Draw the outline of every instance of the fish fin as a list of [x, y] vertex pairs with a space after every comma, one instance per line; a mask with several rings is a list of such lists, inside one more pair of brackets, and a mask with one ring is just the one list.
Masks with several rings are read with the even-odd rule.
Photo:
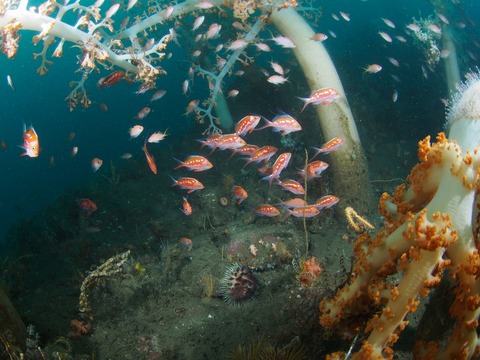
[[262, 116], [262, 118], [267, 124], [264, 126], [259, 128], [253, 129], [256, 131], [264, 129], [272, 126], [272, 122], [267, 119], [266, 118]]
[[320, 154], [324, 153], [324, 151], [320, 148], [314, 147], [310, 147], [310, 148], [315, 150], [317, 152], [309, 159], [312, 160], [317, 156]]

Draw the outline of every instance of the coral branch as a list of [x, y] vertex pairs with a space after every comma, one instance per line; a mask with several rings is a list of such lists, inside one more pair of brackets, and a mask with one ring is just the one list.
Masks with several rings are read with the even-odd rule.
[[[415, 166], [408, 178], [411, 187], [399, 186], [392, 198], [384, 194], [380, 201], [379, 211], [387, 219], [387, 226], [372, 239], [366, 234], [359, 235], [354, 249], [357, 261], [353, 269], [354, 276], [350, 284], [340, 289], [333, 299], [324, 299], [320, 305], [322, 326], [338, 328], [343, 334], [351, 335], [363, 328], [369, 335], [357, 354], [357, 358], [380, 359], [393, 359], [392, 346], [408, 323], [405, 319], [407, 314], [416, 311], [421, 298], [426, 296], [430, 289], [438, 285], [445, 271], [450, 272], [454, 285], [455, 299], [450, 309], [450, 314], [456, 321], [456, 327], [445, 350], [440, 353], [438, 344], [417, 345], [417, 356], [435, 355], [439, 358], [476, 359], [480, 353], [480, 340], [476, 331], [480, 314], [480, 256], [473, 237], [474, 230], [479, 224], [472, 223], [473, 215], [477, 205], [476, 193], [480, 183], [480, 79], [477, 74], [472, 77], [462, 89], [449, 116], [451, 127], [448, 140], [442, 132], [437, 137], [437, 143], [431, 145], [428, 137], [419, 143], [419, 164]], [[387, 277], [401, 271], [398, 285], [393, 284]], [[369, 319], [365, 326], [365, 317]], [[374, 315], [380, 309], [380, 314]]]

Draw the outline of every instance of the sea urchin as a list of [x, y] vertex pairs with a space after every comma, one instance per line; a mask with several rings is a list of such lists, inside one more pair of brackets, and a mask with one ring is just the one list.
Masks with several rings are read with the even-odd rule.
[[223, 278], [221, 281], [220, 288], [221, 294], [225, 302], [237, 305], [249, 300], [253, 299], [254, 293], [258, 285], [258, 281], [249, 267], [245, 265], [241, 265], [237, 263], [232, 263], [226, 270]]

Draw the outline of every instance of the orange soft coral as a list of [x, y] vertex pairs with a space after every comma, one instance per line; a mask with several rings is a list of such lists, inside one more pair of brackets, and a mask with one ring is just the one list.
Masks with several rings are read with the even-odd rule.
[[319, 275], [323, 272], [323, 269], [318, 262], [315, 257], [312, 257], [307, 260], [302, 260], [300, 264], [300, 272], [297, 276], [297, 279], [299, 279], [303, 287], [311, 286], [317, 279]]
[[[368, 335], [359, 351], [352, 356], [356, 359], [393, 359], [392, 347], [407, 324], [406, 316], [416, 311], [421, 298], [425, 297], [431, 288], [437, 286], [446, 270], [451, 274], [454, 298], [449, 314], [456, 320], [455, 328], [444, 348], [440, 352], [438, 344], [430, 343], [427, 349], [421, 344], [416, 347], [415, 358], [477, 359], [480, 354], [480, 339], [477, 330], [480, 313], [480, 262], [475, 234], [477, 226], [475, 213], [480, 200], [476, 193], [480, 186], [480, 75], [476, 75], [464, 85], [450, 113], [451, 127], [448, 140], [444, 133], [437, 135], [437, 142], [432, 144], [429, 137], [419, 143], [419, 164], [414, 167], [408, 178], [409, 187], [400, 186], [394, 196], [382, 196], [379, 208], [388, 225], [373, 238], [365, 234], [358, 238], [354, 248], [356, 257], [351, 282], [340, 289], [332, 299], [324, 299], [320, 305], [320, 323], [326, 327], [336, 328], [340, 333], [350, 335], [363, 331]], [[400, 272], [397, 284], [392, 283], [387, 276]]]

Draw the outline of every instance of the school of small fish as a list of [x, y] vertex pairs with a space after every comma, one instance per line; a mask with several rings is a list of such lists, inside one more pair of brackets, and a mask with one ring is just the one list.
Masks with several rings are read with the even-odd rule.
[[[309, 163], [297, 171], [293, 170], [293, 164], [299, 165], [295, 153], [284, 151], [270, 144], [248, 144], [247, 139], [252, 132], [269, 129], [283, 137], [303, 130], [298, 118], [285, 113], [280, 113], [270, 119], [257, 114], [246, 115], [236, 122], [234, 132], [229, 134], [214, 133], [202, 140], [199, 152], [204, 148], [208, 149], [208, 154], [193, 154], [174, 159], [178, 165], [171, 167], [174, 172], [190, 171], [193, 176], [171, 176], [173, 187], [186, 191], [186, 195], [181, 197], [180, 211], [187, 217], [195, 211], [188, 199], [189, 194], [204, 189], [204, 184], [195, 177], [214, 167], [213, 153], [217, 150], [231, 152], [227, 162], [236, 155], [245, 161], [239, 170], [256, 166], [262, 180], [268, 181], [270, 187], [274, 185], [295, 196], [304, 196], [304, 183], [320, 177], [329, 166], [327, 162], [315, 158], [326, 155], [338, 149], [345, 141], [339, 137], [330, 138], [321, 147], [312, 147], [313, 153], [309, 155]], [[192, 63], [179, 89], [187, 99], [184, 116], [198, 115], [202, 100], [190, 98], [195, 84], [195, 75], [206, 48], [205, 44], [209, 41], [216, 60], [212, 65], [218, 72], [224, 68], [232, 52], [243, 52], [247, 57], [247, 49], [253, 50], [258, 58], [268, 56], [271, 60], [264, 60], [264, 67], [260, 69], [269, 88], [276, 89], [290, 82], [291, 71], [288, 65], [273, 57], [277, 50], [292, 51], [298, 46], [287, 36], [272, 34], [270, 38], [245, 39], [248, 27], [245, 22], [234, 21], [230, 24], [215, 22], [211, 16], [215, 4], [203, 0], [194, 6], [196, 10], [189, 18], [178, 19], [168, 31], [178, 45], [177, 29], [183, 22], [188, 23], [188, 31], [192, 38], [192, 48], [189, 54]], [[385, 17], [378, 18], [375, 38], [379, 45], [386, 50], [382, 59], [370, 58], [368, 63], [358, 64], [359, 74], [363, 68], [364, 77], [370, 79], [385, 77], [385, 72], [412, 65], [399, 60], [387, 52], [396, 45], [408, 42], [408, 37], [423, 31], [438, 36], [442, 35], [450, 21], [444, 14], [436, 13], [434, 18], [423, 24], [416, 22], [400, 25]], [[145, 82], [133, 93], [140, 97], [148, 93], [148, 103], [128, 116], [133, 120], [129, 128], [125, 129], [125, 138], [139, 144], [138, 148], [142, 150], [148, 167], [153, 174], [158, 174], [157, 165], [152, 152], [157, 156], [158, 152], [153, 149], [167, 137], [167, 131], [151, 127], [149, 120], [161, 111], [162, 100], [167, 94], [166, 90], [157, 88], [154, 82]], [[257, 204], [254, 211], [258, 216], [275, 217], [283, 214], [287, 217], [309, 218], [338, 203], [339, 199], [333, 195], [325, 195], [311, 204], [306, 203], [304, 198], [296, 197], [281, 200], [278, 204]], [[303, 103], [299, 115], [310, 106], [329, 106], [338, 101], [343, 101], [340, 89], [324, 87], [298, 97]], [[35, 158], [40, 155], [41, 150], [39, 137], [33, 126], [23, 124], [23, 156]], [[98, 81], [98, 91], [106, 91], [122, 83], [132, 83], [128, 73], [122, 70], [114, 70]], [[116, 3], [110, 6], [104, 15], [107, 20], [117, 15], [122, 5], [130, 14], [143, 5], [137, 0], [129, 0], [124, 4]], [[237, 206], [243, 206], [250, 201], [248, 193], [251, 189], [245, 189], [244, 184], [235, 184], [232, 189], [232, 201]], [[323, 29], [308, 36], [307, 41], [328, 44], [337, 38], [337, 33], [330, 29]], [[343, 26], [348, 26], [357, 20], [354, 14], [342, 10], [330, 14], [331, 18]], [[78, 199], [79, 208], [88, 216], [98, 209], [89, 199]], [[67, 154], [73, 159], [78, 155], [79, 147], [74, 145], [75, 133], [71, 132], [68, 137], [69, 145]], [[224, 88], [227, 101], [235, 101], [242, 96], [239, 88], [228, 88]], [[90, 158], [91, 172], [102, 171], [103, 159], [96, 156]], [[169, 5], [161, 12], [166, 22], [172, 17], [176, 7]], [[155, 43], [155, 38], [146, 38], [140, 43], [144, 51], [149, 51]], [[392, 103], [399, 102], [398, 84], [388, 93]], [[440, 59], [448, 59], [453, 52], [448, 49], [439, 49]], [[11, 76], [6, 75], [7, 83], [14, 95], [17, 89]], [[231, 72], [231, 76], [242, 77], [246, 71], [246, 67]], [[425, 65], [419, 65], [425, 79], [432, 69]], [[222, 34], [233, 30], [236, 35], [226, 42]], [[109, 112], [109, 106], [104, 103], [97, 103], [102, 112]], [[126, 152], [119, 158], [127, 160], [133, 157], [132, 153]], [[390, 76], [397, 83], [401, 82], [400, 77], [391, 71]], [[206, 76], [210, 90], [214, 90], [215, 82]], [[55, 156], [49, 155], [49, 166], [55, 166]], [[184, 245], [191, 249], [191, 239], [183, 238]], [[5, 140], [0, 140], [1, 151], [8, 149]], [[130, 18], [126, 16], [121, 26], [126, 28]], [[458, 21], [456, 25], [460, 30], [467, 25]]]

